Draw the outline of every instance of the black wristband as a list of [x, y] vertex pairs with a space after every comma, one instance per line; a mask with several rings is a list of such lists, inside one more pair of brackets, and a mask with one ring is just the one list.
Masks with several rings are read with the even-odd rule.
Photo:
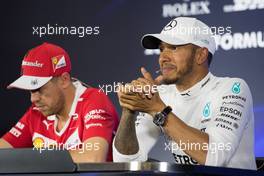
[[172, 110], [173, 109], [169, 106], [168, 106], [164, 108], [163, 111], [160, 112], [162, 113], [166, 116], [168, 116], [168, 115]]
[[161, 112], [159, 112], [156, 114], [155, 115], [153, 119], [153, 123], [157, 125], [158, 126], [163, 126], [165, 123], [166, 119], [168, 115], [172, 110], [173, 109], [169, 106], [165, 107]]

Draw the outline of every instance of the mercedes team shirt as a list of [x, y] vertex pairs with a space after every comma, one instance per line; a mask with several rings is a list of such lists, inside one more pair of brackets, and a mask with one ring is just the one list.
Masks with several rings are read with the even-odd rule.
[[[173, 113], [189, 126], [201, 130], [209, 135], [209, 144], [201, 147], [208, 149], [205, 165], [239, 168], [250, 169], [256, 169], [254, 150], [254, 119], [252, 103], [252, 96], [249, 88], [245, 81], [239, 78], [217, 77], [208, 72], [208, 75], [195, 85], [189, 89], [183, 92], [178, 91], [175, 85], [163, 85], [159, 87], [159, 94], [164, 103], [172, 107]], [[153, 123], [153, 119], [149, 114], [141, 113], [137, 116], [136, 127], [136, 133], [139, 144], [139, 152], [133, 155], [124, 155], [118, 152], [113, 144], [113, 153], [114, 161], [118, 162], [137, 161], [146, 161], [150, 150], [157, 141], [161, 133], [161, 129]], [[167, 149], [166, 146], [159, 150], [169, 149], [173, 155], [176, 163], [181, 164], [197, 164], [199, 163], [184, 152], [184, 146], [173, 141], [169, 140]]]

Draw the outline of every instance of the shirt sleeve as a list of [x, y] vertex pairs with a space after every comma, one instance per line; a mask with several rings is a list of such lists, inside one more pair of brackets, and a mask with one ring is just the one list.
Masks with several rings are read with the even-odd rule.
[[30, 123], [29, 119], [31, 115], [32, 107], [31, 107], [16, 124], [16, 125], [11, 128], [10, 131], [5, 134], [2, 138], [10, 144], [15, 148], [21, 148], [32, 147], [32, 136], [30, 130]]
[[209, 123], [205, 131], [209, 136], [209, 146], [205, 165], [218, 166], [226, 166], [229, 162], [233, 155], [236, 151], [238, 147], [243, 134], [243, 132], [249, 122], [250, 118], [254, 118], [253, 113], [252, 96], [249, 88], [245, 81], [237, 78], [233, 78], [222, 88], [218, 98], [216, 102], [213, 114], [213, 118]]
[[119, 152], [115, 147], [113, 141], [113, 158], [114, 162], [121, 162], [140, 161], [146, 161], [148, 158], [148, 154], [152, 148], [158, 140], [161, 132], [160, 131], [159, 127], [156, 126], [152, 121], [153, 118], [148, 114], [144, 113], [139, 113], [139, 114], [135, 123], [136, 131], [136, 135], [138, 140], [139, 146], [139, 150], [136, 154], [130, 155], [125, 155]]
[[83, 120], [84, 120], [83, 141], [87, 140], [88, 138], [95, 137], [100, 137], [104, 138], [111, 146], [113, 136], [118, 124], [118, 116], [116, 111], [113, 105], [107, 96], [102, 92], [96, 89], [93, 89], [91, 94], [89, 95], [87, 103], [85, 105], [85, 114]]

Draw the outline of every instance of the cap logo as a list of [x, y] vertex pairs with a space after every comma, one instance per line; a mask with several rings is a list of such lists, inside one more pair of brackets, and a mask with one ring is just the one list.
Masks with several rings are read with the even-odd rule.
[[38, 84], [38, 80], [36, 79], [32, 80], [31, 79], [31, 84], [32, 86], [36, 86]]
[[173, 20], [169, 22], [170, 23], [166, 25], [163, 30], [166, 31], [173, 29], [177, 24], [177, 21], [175, 20]]
[[42, 67], [43, 65], [43, 63], [38, 63], [37, 59], [35, 62], [23, 61], [22, 62], [22, 66], [26, 66], [37, 67]]
[[64, 55], [58, 55], [60, 56], [56, 56], [51, 58], [54, 72], [58, 69], [66, 66], [66, 63]]

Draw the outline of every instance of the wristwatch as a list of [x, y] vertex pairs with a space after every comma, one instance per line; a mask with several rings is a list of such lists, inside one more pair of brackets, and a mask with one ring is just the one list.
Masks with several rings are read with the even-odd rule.
[[163, 126], [165, 123], [166, 119], [168, 115], [172, 110], [173, 109], [169, 106], [168, 106], [166, 107], [162, 110], [162, 111], [155, 114], [153, 119], [153, 123], [157, 125], [158, 126]]

